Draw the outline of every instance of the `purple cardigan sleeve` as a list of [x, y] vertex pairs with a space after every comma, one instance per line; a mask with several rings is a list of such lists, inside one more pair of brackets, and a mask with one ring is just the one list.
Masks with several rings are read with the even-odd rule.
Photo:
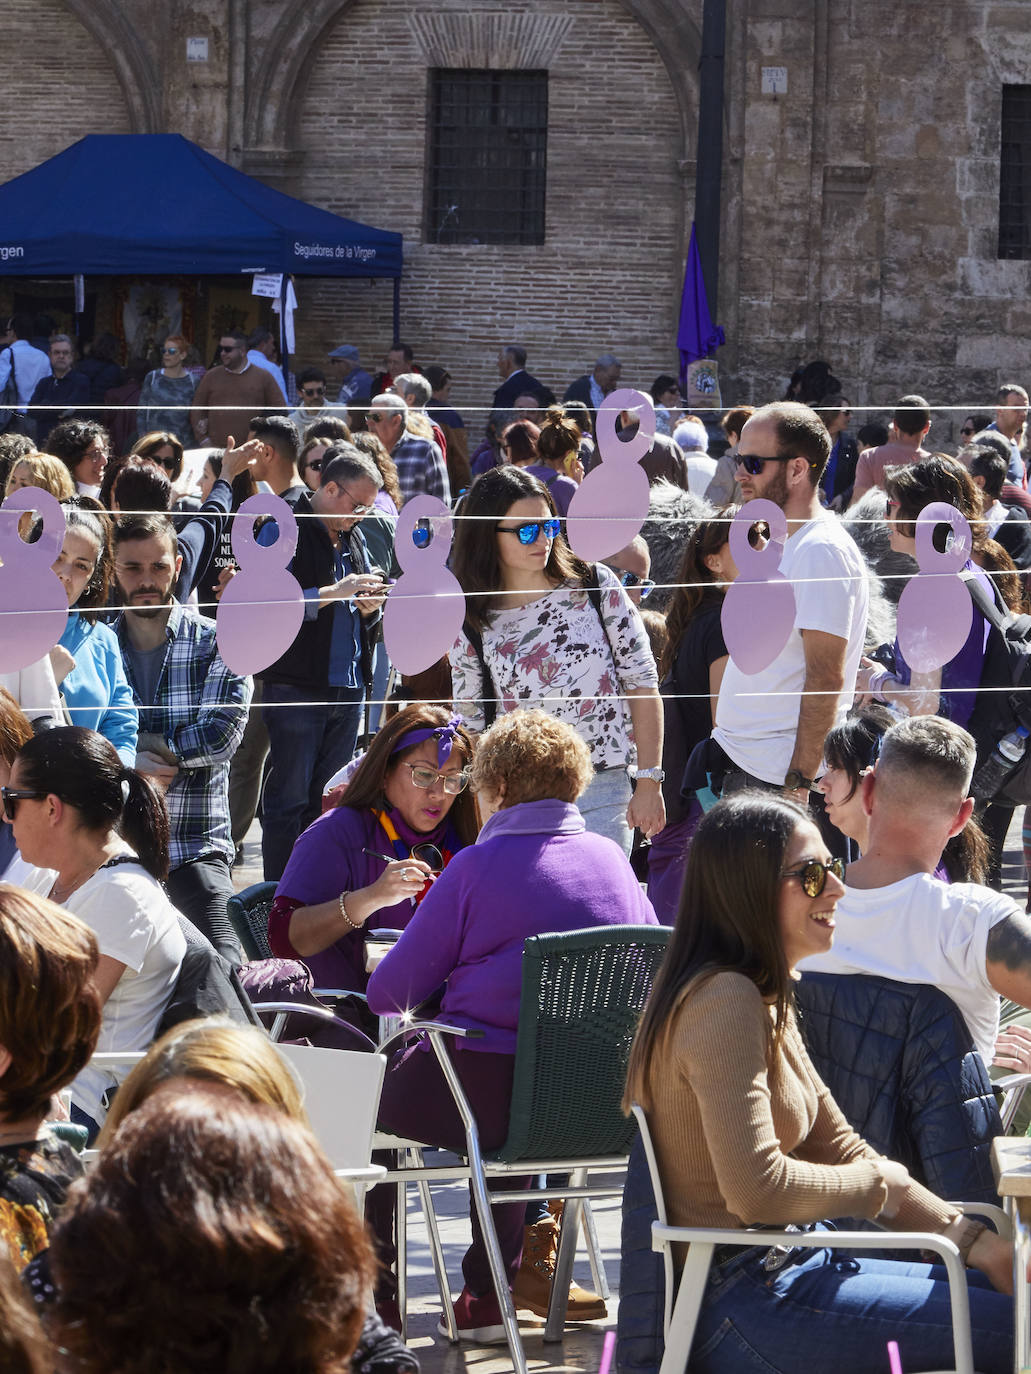
[[455, 856], [422, 901], [399, 941], [371, 975], [367, 990], [370, 1009], [377, 1015], [395, 1014], [416, 1006], [443, 984], [459, 963], [468, 890], [464, 875], [477, 856], [474, 849]]

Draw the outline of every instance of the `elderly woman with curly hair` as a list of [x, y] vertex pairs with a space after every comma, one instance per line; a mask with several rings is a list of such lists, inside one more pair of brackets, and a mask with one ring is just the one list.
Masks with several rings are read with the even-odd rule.
[[[613, 840], [588, 832], [576, 804], [593, 774], [588, 747], [570, 726], [541, 711], [516, 711], [504, 716], [483, 735], [473, 761], [472, 784], [487, 818], [475, 844], [457, 854], [432, 886], [401, 938], [370, 978], [369, 1007], [379, 1015], [395, 1015], [418, 1005], [445, 984], [439, 1015], [446, 1023], [478, 1030], [482, 1038], [457, 1041], [451, 1057], [475, 1114], [484, 1151], [496, 1150], [507, 1137], [516, 1043], [524, 941], [530, 936], [617, 924], [656, 924], [656, 918], [622, 850]], [[388, 1068], [378, 1119], [383, 1130], [450, 1149], [465, 1149], [461, 1121], [434, 1054], [422, 1043], [397, 1051]], [[463, 1261], [465, 1288], [455, 1307], [460, 1338], [483, 1343], [505, 1339], [477, 1215], [472, 1209], [473, 1242]], [[526, 1206], [510, 1203], [493, 1209], [500, 1245], [511, 1281], [519, 1269]], [[369, 1213], [383, 1249], [389, 1250], [394, 1188], [375, 1189]], [[527, 1306], [516, 1285], [516, 1306]]]

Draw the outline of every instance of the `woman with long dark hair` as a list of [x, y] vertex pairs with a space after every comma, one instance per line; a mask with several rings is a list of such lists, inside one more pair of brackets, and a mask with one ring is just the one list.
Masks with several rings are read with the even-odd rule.
[[756, 1246], [717, 1248], [702, 1301], [690, 1364], [700, 1374], [735, 1374], [760, 1367], [786, 1374], [833, 1367], [840, 1374], [866, 1374], [872, 1349], [897, 1339], [907, 1372], [946, 1368], [954, 1358], [948, 1286], [939, 1268], [821, 1250], [771, 1251], [761, 1244], [761, 1227], [792, 1223], [809, 1230], [831, 1216], [878, 1218], [894, 1230], [927, 1230], [950, 1237], [975, 1273], [969, 1283], [975, 1366], [986, 1374], [1012, 1369], [1012, 1246], [911, 1179], [905, 1166], [876, 1154], [850, 1127], [817, 1074], [800, 1037], [794, 1009], [793, 976], [799, 960], [831, 948], [836, 902], [843, 892], [840, 861], [832, 859], [808, 813], [786, 797], [744, 793], [718, 803], [700, 822], [693, 841], [676, 927], [632, 1049], [625, 1102], [642, 1104], [654, 1139], [670, 1222], [678, 1226], [757, 1227]]
[[722, 635], [721, 613], [726, 587], [738, 574], [728, 543], [733, 507], [720, 516], [699, 523], [685, 547], [666, 617], [667, 641], [659, 663], [660, 689], [664, 699], [663, 789], [668, 822], [648, 850], [648, 893], [661, 923], [671, 925], [675, 917], [690, 839], [703, 811], [697, 796], [685, 801], [681, 794], [684, 772], [694, 747], [711, 734], [720, 686], [729, 655]]
[[348, 784], [341, 804], [319, 817], [299, 836], [279, 883], [269, 920], [269, 941], [275, 956], [305, 961], [320, 986], [364, 992], [367, 982], [364, 947], [366, 927], [405, 929], [438, 873], [458, 850], [473, 842], [478, 828], [473, 800], [466, 787], [474, 746], [463, 721], [440, 707], [413, 703], [380, 728]]
[[[665, 818], [661, 791], [662, 711], [655, 664], [639, 614], [612, 571], [602, 564], [590, 566], [574, 555], [564, 539], [550, 493], [536, 478], [511, 464], [485, 472], [473, 484], [462, 506], [450, 565], [466, 596], [466, 623], [450, 654], [454, 699], [473, 729], [482, 729], [500, 711], [519, 706], [538, 706], [573, 726], [590, 748], [596, 775], [578, 804], [589, 830], [610, 836], [629, 854], [634, 826], [650, 837], [662, 829]], [[632, 791], [629, 770], [636, 762], [636, 789]]]
[[[187, 946], [177, 916], [161, 886], [168, 869], [168, 816], [163, 797], [147, 777], [123, 765], [111, 743], [95, 731], [73, 726], [49, 730], [26, 742], [15, 757], [8, 786], [1, 791], [5, 819], [12, 825], [20, 853], [32, 870], [18, 879], [22, 885], [50, 897], [85, 922], [97, 936], [101, 953], [95, 981], [104, 1006], [99, 1050], [143, 1050], [150, 1042], [173, 991]], [[106, 1109], [106, 1096], [125, 1070], [86, 1069], [75, 1082], [72, 1116], [95, 1135]]]

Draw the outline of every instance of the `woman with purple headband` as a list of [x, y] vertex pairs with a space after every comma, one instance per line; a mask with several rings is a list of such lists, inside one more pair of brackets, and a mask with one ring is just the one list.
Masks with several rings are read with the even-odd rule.
[[269, 942], [275, 956], [304, 961], [318, 986], [364, 992], [366, 985], [364, 939], [371, 928], [404, 929], [433, 883], [433, 877], [457, 851], [474, 841], [477, 831], [476, 810], [466, 784], [474, 746], [461, 718], [438, 706], [412, 703], [379, 730], [349, 783], [342, 804], [320, 816], [299, 836], [278, 886], [269, 921]]

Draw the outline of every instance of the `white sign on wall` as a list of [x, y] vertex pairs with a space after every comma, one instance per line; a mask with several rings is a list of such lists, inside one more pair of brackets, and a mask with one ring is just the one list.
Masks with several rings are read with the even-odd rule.
[[768, 67], [764, 66], [761, 70], [761, 94], [780, 95], [787, 94], [787, 67]]
[[207, 62], [209, 58], [209, 41], [207, 37], [187, 37], [186, 42], [186, 61], [191, 62]]

